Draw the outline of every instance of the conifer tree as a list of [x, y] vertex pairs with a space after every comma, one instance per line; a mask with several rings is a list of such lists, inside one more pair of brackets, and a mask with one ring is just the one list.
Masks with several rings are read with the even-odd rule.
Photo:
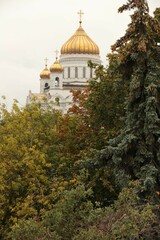
[[153, 36], [160, 31], [160, 27], [158, 21], [150, 16], [147, 1], [143, 0], [128, 0], [126, 4], [119, 8], [119, 12], [122, 12], [126, 10], [135, 10], [131, 16], [131, 21], [124, 36], [117, 41], [112, 47], [113, 52], [118, 53], [120, 57], [121, 61], [119, 65], [119, 70], [122, 75], [123, 81], [129, 81], [129, 94], [126, 109], [127, 109], [125, 126], [119, 135], [113, 139], [109, 141], [108, 146], [100, 152], [99, 163], [107, 164], [112, 169], [117, 179], [117, 183], [122, 187], [131, 179], [139, 179], [141, 183], [141, 193], [143, 197], [152, 194], [160, 192], [160, 66], [160, 49], [157, 44], [156, 40]]
[[[160, 25], [160, 8], [156, 8], [156, 10], [154, 12], [154, 18], [158, 20], [158, 21]], [[158, 42], [159, 46], [160, 46], [160, 31], [156, 32], [156, 33], [155, 37], [157, 42]]]

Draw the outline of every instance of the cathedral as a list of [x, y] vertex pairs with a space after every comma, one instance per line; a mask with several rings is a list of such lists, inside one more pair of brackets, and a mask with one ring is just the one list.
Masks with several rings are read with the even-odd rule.
[[40, 74], [40, 93], [32, 93], [30, 90], [27, 99], [28, 104], [34, 100], [40, 102], [45, 105], [46, 101], [49, 102], [53, 102], [54, 108], [60, 110], [64, 113], [66, 113], [72, 103], [72, 95], [71, 90], [75, 89], [79, 89], [83, 90], [88, 83], [89, 79], [94, 78], [94, 70], [88, 66], [88, 61], [97, 64], [101, 64], [99, 49], [97, 45], [87, 34], [82, 27], [82, 16], [83, 12], [80, 10], [78, 13], [80, 16], [79, 26], [75, 33], [63, 44], [60, 51], [60, 56], [58, 60], [58, 51], [56, 51], [56, 58], [52, 65], [48, 69], [47, 62], [47, 57], [46, 60], [46, 64], [44, 70]]

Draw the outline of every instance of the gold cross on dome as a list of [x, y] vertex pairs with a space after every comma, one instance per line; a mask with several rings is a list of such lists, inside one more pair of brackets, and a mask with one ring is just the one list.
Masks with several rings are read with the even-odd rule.
[[82, 10], [81, 9], [78, 13], [80, 17], [80, 21], [79, 22], [81, 26], [82, 20], [82, 15], [84, 14]]
[[56, 61], [58, 59], [58, 55], [59, 51], [57, 50], [55, 51], [56, 55]]
[[44, 60], [45, 62], [45, 66], [47, 66], [48, 59], [47, 56]]

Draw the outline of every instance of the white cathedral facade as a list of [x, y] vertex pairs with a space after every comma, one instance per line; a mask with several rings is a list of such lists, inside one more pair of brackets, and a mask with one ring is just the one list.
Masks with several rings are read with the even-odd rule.
[[44, 70], [40, 74], [40, 93], [32, 93], [30, 90], [27, 99], [27, 104], [31, 103], [34, 100], [45, 104], [45, 102], [53, 102], [56, 109], [60, 110], [64, 113], [71, 107], [72, 101], [72, 96], [71, 89], [79, 89], [83, 90], [88, 83], [89, 79], [94, 78], [94, 70], [88, 67], [88, 61], [97, 64], [101, 64], [99, 49], [97, 45], [86, 33], [82, 27], [81, 15], [84, 14], [80, 11], [80, 17], [79, 26], [74, 35], [70, 37], [68, 41], [65, 42], [61, 48], [60, 53], [60, 57], [58, 61], [58, 56], [56, 56], [56, 59], [52, 65], [48, 68], [46, 63]]

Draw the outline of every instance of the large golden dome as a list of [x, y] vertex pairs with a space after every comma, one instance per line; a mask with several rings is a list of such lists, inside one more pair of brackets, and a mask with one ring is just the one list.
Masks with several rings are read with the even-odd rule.
[[42, 72], [40, 74], [40, 78], [43, 79], [50, 79], [50, 72], [47, 67], [47, 65], [46, 65]]
[[57, 58], [56, 56], [56, 61], [52, 64], [50, 68], [50, 72], [62, 72], [63, 71], [63, 67], [62, 66], [57, 59]]
[[99, 49], [96, 43], [89, 37], [81, 26], [81, 24], [73, 36], [65, 43], [63, 45], [61, 49], [61, 54], [94, 54], [99, 55]]

